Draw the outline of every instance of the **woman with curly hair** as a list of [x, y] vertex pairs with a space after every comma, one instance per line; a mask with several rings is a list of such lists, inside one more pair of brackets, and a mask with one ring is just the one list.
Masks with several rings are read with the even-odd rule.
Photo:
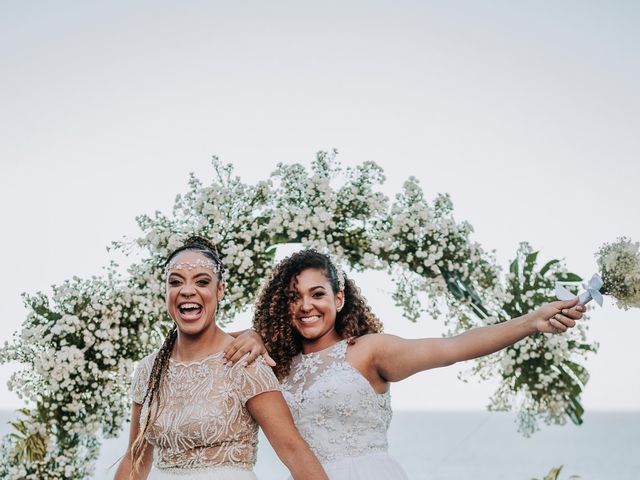
[[266, 349], [276, 362], [275, 371], [298, 429], [319, 459], [331, 480], [374, 480], [407, 479], [405, 472], [387, 452], [387, 431], [391, 418], [389, 384], [406, 378], [418, 372], [493, 353], [537, 332], [558, 333], [573, 327], [584, 311], [576, 300], [553, 302], [525, 315], [500, 324], [477, 328], [449, 338], [406, 339], [382, 333], [382, 324], [370, 310], [356, 285], [324, 254], [311, 250], [303, 250], [284, 259], [273, 269], [257, 300], [252, 331], [241, 335], [225, 349], [225, 357], [233, 364], [246, 352], [256, 355]]
[[218, 305], [224, 294], [224, 267], [211, 244], [201, 237], [192, 237], [167, 257], [165, 266], [167, 310], [174, 323], [161, 348], [140, 361], [132, 385], [132, 408], [129, 447], [115, 475], [115, 480], [246, 480], [257, 479], [252, 470], [256, 460], [257, 430], [259, 425], [295, 479], [328, 479], [320, 464], [296, 429], [273, 371], [260, 359], [247, 368], [228, 366], [221, 353], [234, 338], [217, 327], [216, 320]]

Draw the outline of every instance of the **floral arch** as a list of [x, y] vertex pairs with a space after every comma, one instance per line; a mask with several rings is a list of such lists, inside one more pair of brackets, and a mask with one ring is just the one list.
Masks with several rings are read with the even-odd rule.
[[[99, 451], [99, 437], [119, 434], [128, 414], [130, 379], [134, 363], [157, 346], [170, 324], [164, 305], [163, 259], [186, 235], [198, 233], [214, 241], [229, 272], [226, 299], [222, 306], [222, 324], [248, 308], [274, 260], [275, 246], [284, 243], [299, 243], [326, 251], [356, 271], [371, 269], [391, 271], [396, 284], [393, 300], [413, 322], [423, 313], [436, 317], [447, 311], [449, 333], [484, 324], [500, 322], [555, 299], [552, 292], [555, 281], [580, 281], [577, 275], [567, 272], [559, 260], [552, 260], [537, 268], [537, 254], [524, 242], [504, 276], [493, 258], [471, 239], [472, 226], [455, 220], [449, 195], [439, 195], [429, 203], [415, 178], [409, 178], [392, 201], [379, 190], [385, 174], [374, 162], [344, 169], [336, 160], [336, 152], [319, 152], [310, 169], [297, 165], [279, 165], [269, 179], [249, 186], [234, 175], [232, 166], [213, 160], [214, 179], [206, 185], [192, 175], [185, 194], [177, 196], [172, 214], [141, 215], [137, 220], [143, 234], [135, 240], [114, 243], [110, 247], [135, 259], [124, 274], [112, 263], [102, 278], [72, 279], [54, 287], [50, 297], [40, 292], [23, 296], [30, 313], [13, 342], [0, 349], [0, 362], [20, 362], [25, 368], [14, 375], [9, 385], [27, 404], [1, 445], [0, 477], [8, 479], [89, 479]], [[484, 379], [497, 377], [501, 383], [490, 401], [489, 409], [518, 411], [519, 429], [525, 434], [534, 433], [539, 420], [549, 423], [581, 422], [580, 394], [589, 377], [581, 362], [597, 345], [587, 342], [583, 323], [564, 336], [535, 335], [491, 356], [477, 360], [469, 373]]]

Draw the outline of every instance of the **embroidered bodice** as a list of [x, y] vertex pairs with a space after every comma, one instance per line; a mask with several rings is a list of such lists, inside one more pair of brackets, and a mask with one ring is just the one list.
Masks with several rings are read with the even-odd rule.
[[283, 394], [291, 410], [297, 428], [322, 463], [346, 457], [351, 457], [379, 451], [387, 451], [387, 432], [392, 416], [389, 391], [378, 395], [364, 376], [346, 361], [347, 339], [324, 350], [306, 355], [299, 354], [293, 358], [290, 374], [282, 383]]
[[[257, 436], [258, 427], [246, 408], [245, 403], [254, 396], [261, 393], [280, 389], [277, 379], [261, 357], [246, 368], [239, 362], [230, 367], [226, 366], [222, 351], [193, 362], [179, 362], [171, 360], [160, 393], [161, 404], [157, 417], [152, 413], [152, 422], [145, 438], [154, 446], [154, 463], [157, 468], [182, 468], [193, 469], [224, 465], [230, 465], [251, 470], [256, 460]], [[132, 385], [132, 397], [134, 402], [142, 405], [156, 351], [139, 362]], [[142, 407], [140, 420], [141, 428], [146, 418], [148, 407], [148, 399]]]

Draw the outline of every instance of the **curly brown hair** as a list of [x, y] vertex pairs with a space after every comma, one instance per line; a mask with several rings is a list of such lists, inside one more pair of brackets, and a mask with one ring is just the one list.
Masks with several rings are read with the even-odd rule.
[[[296, 293], [291, 291], [291, 280], [303, 271], [310, 268], [322, 271], [330, 283], [334, 294], [340, 292], [340, 284], [339, 273], [329, 256], [311, 249], [307, 249], [295, 253], [281, 261], [271, 272], [269, 278], [260, 291], [255, 307], [253, 319], [253, 327], [261, 336], [269, 353], [276, 362], [275, 373], [280, 381], [289, 374], [292, 358], [303, 350], [300, 336], [293, 326], [291, 309], [292, 297]], [[344, 276], [344, 306], [337, 314], [335, 324], [336, 331], [343, 338], [352, 339], [370, 333], [381, 333], [383, 329], [381, 322], [371, 311], [360, 291], [353, 281], [340, 271], [340, 276]]]

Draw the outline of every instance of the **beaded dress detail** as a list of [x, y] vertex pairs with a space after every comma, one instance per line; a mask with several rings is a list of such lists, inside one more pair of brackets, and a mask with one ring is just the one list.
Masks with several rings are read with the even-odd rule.
[[[161, 407], [156, 417], [152, 411], [152, 423], [145, 438], [154, 446], [154, 466], [159, 469], [203, 469], [225, 466], [251, 470], [256, 460], [258, 426], [244, 406], [249, 399], [263, 392], [281, 390], [276, 377], [261, 357], [245, 368], [240, 361], [231, 367], [227, 367], [221, 351], [194, 362], [179, 362], [171, 360], [160, 390]], [[156, 351], [139, 362], [132, 385], [132, 396], [134, 403], [143, 404], [140, 417], [141, 427], [146, 418], [149, 402], [143, 402]]]
[[297, 428], [322, 463], [331, 462], [348, 457], [356, 457], [373, 453], [387, 451], [387, 432], [392, 416], [389, 391], [382, 394], [376, 393], [366, 378], [346, 361], [347, 340], [343, 340], [325, 350], [305, 355], [299, 354], [293, 358], [290, 374], [282, 384], [283, 394], [291, 410]]

